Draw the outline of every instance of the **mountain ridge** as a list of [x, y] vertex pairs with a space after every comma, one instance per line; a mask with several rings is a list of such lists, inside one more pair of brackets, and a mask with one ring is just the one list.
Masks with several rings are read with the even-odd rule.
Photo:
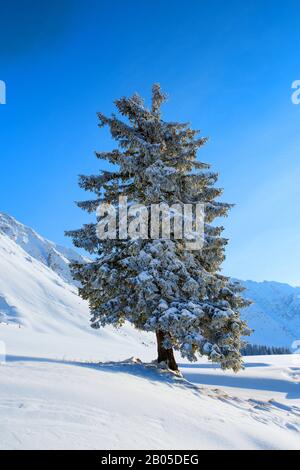
[[28, 254], [50, 268], [67, 282], [70, 283], [75, 283], [70, 273], [69, 267], [70, 261], [87, 261], [89, 259], [79, 254], [74, 250], [59, 245], [43, 237], [33, 229], [18, 221], [13, 217], [0, 211], [0, 233], [6, 235], [22, 248]]

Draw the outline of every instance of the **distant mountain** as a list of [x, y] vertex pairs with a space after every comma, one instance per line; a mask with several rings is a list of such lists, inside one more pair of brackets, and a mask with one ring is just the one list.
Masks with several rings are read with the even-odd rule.
[[32, 229], [22, 224], [12, 217], [0, 212], [0, 233], [6, 235], [25, 251], [25, 252], [57, 273], [64, 280], [69, 283], [74, 283], [69, 268], [70, 261], [88, 261], [88, 259], [83, 257], [75, 251], [58, 245], [44, 238]]
[[[30, 228], [20, 223], [12, 217], [0, 212], [0, 321], [4, 319], [22, 324], [30, 324], [32, 328], [42, 330], [49, 327], [64, 330], [63, 324], [66, 319], [78, 328], [83, 327], [88, 329], [88, 306], [77, 295], [69, 268], [70, 261], [89, 261], [73, 250], [62, 247], [44, 238]], [[283, 346], [290, 347], [293, 341], [300, 338], [300, 287], [293, 287], [289, 285], [268, 281], [261, 282], [247, 281], [240, 281], [246, 289], [243, 295], [255, 302], [242, 312], [242, 316], [247, 320], [250, 327], [255, 330], [251, 337], [246, 339], [253, 344], [261, 344], [271, 346]], [[43, 315], [46, 310], [48, 315]]]
[[252, 344], [263, 344], [271, 346], [286, 346], [290, 347], [294, 340], [300, 339], [300, 287], [293, 287], [287, 284], [270, 281], [259, 282], [249, 281], [241, 281], [246, 289], [244, 296], [250, 299], [254, 302], [251, 306], [244, 310], [242, 315], [248, 322], [251, 328], [255, 330], [249, 339]]

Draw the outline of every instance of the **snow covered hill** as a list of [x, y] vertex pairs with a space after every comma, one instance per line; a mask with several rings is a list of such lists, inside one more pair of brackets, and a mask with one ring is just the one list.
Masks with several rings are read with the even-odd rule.
[[[224, 372], [203, 360], [195, 364], [187, 364], [178, 357], [183, 377], [176, 377], [165, 371], [159, 371], [149, 362], [156, 356], [153, 335], [139, 332], [127, 325], [119, 330], [108, 328], [95, 331], [90, 328], [88, 305], [77, 296], [75, 286], [69, 282], [68, 260], [75, 257], [74, 252], [58, 247], [3, 213], [0, 218], [0, 355], [5, 355], [5, 362], [0, 365], [0, 449], [54, 448], [99, 449], [153, 448], [158, 449], [200, 448], [212, 449], [249, 448], [253, 449], [276, 448], [300, 448], [300, 363], [297, 355], [246, 358], [246, 369], [238, 374]], [[278, 342], [283, 337], [284, 307], [278, 318], [265, 300], [260, 303], [265, 309], [265, 316], [274, 315], [274, 325], [278, 325]], [[263, 339], [271, 343], [275, 326], [266, 320]], [[293, 290], [284, 287], [276, 294], [280, 300], [282, 291], [287, 298]], [[125, 359], [134, 355], [147, 364]], [[297, 316], [297, 306], [295, 302], [293, 317]], [[272, 288], [269, 293], [270, 298], [275, 299]], [[259, 324], [259, 317], [252, 317]]]
[[[111, 328], [97, 332], [89, 327], [89, 309], [87, 303], [77, 295], [77, 287], [65, 280], [71, 276], [68, 265], [71, 259], [83, 259], [73, 251], [58, 247], [8, 216], [1, 215], [0, 221], [0, 341], [4, 334], [10, 334], [11, 328], [4, 328], [5, 324], [16, 327], [20, 327], [25, 340], [30, 340], [33, 349], [36, 344], [42, 344], [38, 337], [32, 337], [32, 332], [50, 335], [54, 334], [61, 335], [65, 338], [77, 336], [79, 342], [83, 338], [87, 343], [96, 344], [101, 341], [107, 345], [119, 338], [129, 345], [128, 353], [133, 349], [132, 345], [137, 341], [143, 343], [150, 335], [138, 333], [130, 327], [117, 331]], [[52, 263], [48, 262], [51, 255]], [[56, 263], [52, 262], [56, 256]]]
[[81, 261], [85, 259], [73, 250], [58, 245], [42, 237], [32, 229], [22, 224], [12, 217], [6, 214], [0, 212], [0, 234], [3, 234], [7, 236], [26, 252], [30, 256], [56, 272], [61, 278], [70, 283], [74, 283], [68, 266], [71, 260], [77, 261]]
[[249, 339], [250, 343], [262, 344], [270, 346], [282, 346], [291, 347], [293, 340], [300, 340], [300, 287], [293, 287], [289, 285], [276, 282], [266, 281], [262, 282], [246, 281], [241, 281], [246, 289], [244, 295], [254, 302], [251, 306], [244, 310], [242, 314], [254, 332]]
[[[299, 385], [284, 373], [290, 371], [288, 357], [260, 357], [252, 362], [249, 358], [246, 371], [236, 375], [224, 375], [219, 369], [213, 374], [207, 363], [199, 363], [192, 369], [184, 369], [185, 378], [177, 378], [159, 371], [155, 367], [127, 361], [115, 363], [96, 363], [50, 358], [46, 352], [37, 357], [24, 351], [22, 355], [10, 354], [5, 365], [0, 366], [0, 449], [300, 449], [300, 402], [294, 398], [296, 393], [299, 398]], [[281, 389], [294, 393], [284, 400], [277, 398]], [[213, 385], [201, 387], [203, 378], [207, 381], [209, 376]], [[261, 389], [268, 399], [264, 400], [259, 397]], [[83, 352], [79, 347], [78, 358]], [[231, 387], [222, 387], [229, 383]]]

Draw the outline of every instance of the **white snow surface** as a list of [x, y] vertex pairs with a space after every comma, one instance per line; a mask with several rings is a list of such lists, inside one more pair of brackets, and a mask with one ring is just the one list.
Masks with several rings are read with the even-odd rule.
[[[181, 364], [183, 378], [177, 377], [150, 364], [142, 364], [133, 360], [124, 360], [130, 346], [123, 339], [90, 343], [87, 338], [81, 340], [44, 334], [6, 326], [0, 331], [7, 345], [7, 361], [0, 366], [0, 449], [235, 449], [296, 449], [300, 447], [300, 364], [294, 365], [290, 356], [277, 356], [246, 358], [246, 370], [236, 375], [229, 372], [224, 373], [203, 361], [193, 365]], [[143, 347], [136, 338], [130, 345], [145, 361], [153, 357], [154, 349]], [[108, 355], [120, 360], [116, 362], [107, 361]]]
[[248, 281], [241, 281], [246, 289], [244, 296], [252, 300], [253, 304], [249, 307], [243, 310], [242, 315], [247, 321], [254, 331], [248, 341], [255, 344], [262, 344], [270, 346], [285, 346], [291, 348], [294, 341], [300, 339], [300, 287], [294, 287], [287, 284], [269, 281], [260, 282]]
[[85, 258], [73, 250], [63, 247], [52, 242], [39, 235], [37, 232], [21, 223], [11, 216], [4, 213], [0, 212], [0, 233], [6, 235], [25, 251], [29, 255], [55, 271], [61, 278], [70, 283], [74, 283], [69, 268], [70, 261], [88, 261], [88, 258]]
[[[195, 364], [188, 364], [178, 358], [183, 376], [179, 377], [167, 371], [158, 369], [151, 362], [155, 355], [154, 335], [138, 332], [126, 324], [120, 331], [109, 328], [94, 331], [90, 328], [88, 305], [76, 295], [76, 287], [68, 283], [31, 249], [8, 231], [0, 232], [0, 357], [5, 352], [5, 360], [0, 366], [0, 449], [296, 449], [300, 447], [300, 355], [245, 357], [245, 370], [237, 374], [222, 371], [203, 359]], [[128, 358], [138, 356], [144, 363]]]

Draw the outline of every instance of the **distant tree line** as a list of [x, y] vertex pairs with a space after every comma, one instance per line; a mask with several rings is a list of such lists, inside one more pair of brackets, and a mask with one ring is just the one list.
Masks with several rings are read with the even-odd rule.
[[291, 354], [291, 352], [289, 348], [285, 347], [279, 347], [262, 345], [252, 344], [248, 344], [241, 349], [241, 353], [243, 356], [268, 355], [276, 355]]

